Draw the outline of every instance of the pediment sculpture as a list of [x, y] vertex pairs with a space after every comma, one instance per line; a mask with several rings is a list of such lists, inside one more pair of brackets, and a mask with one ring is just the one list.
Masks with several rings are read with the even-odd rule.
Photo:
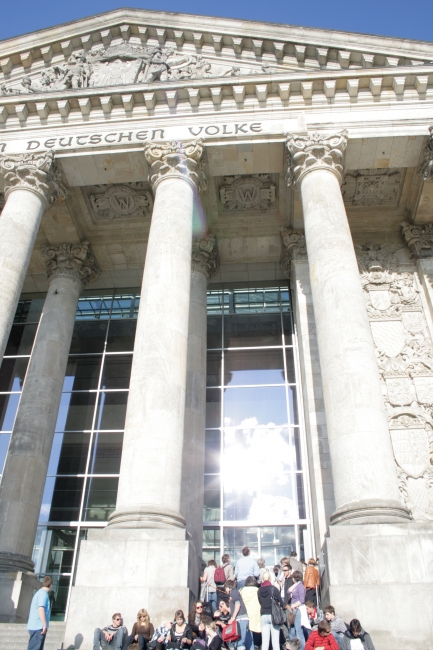
[[36, 93], [49, 91], [147, 83], [235, 76], [250, 74], [269, 74], [279, 72], [266, 63], [254, 69], [232, 65], [228, 62], [213, 62], [199, 55], [177, 52], [173, 47], [147, 46], [140, 46], [123, 43], [104, 48], [94, 48], [88, 52], [82, 50], [72, 54], [65, 63], [55, 64], [34, 77], [24, 76], [21, 82], [21, 87], [2, 85], [1, 90], [2, 95]]

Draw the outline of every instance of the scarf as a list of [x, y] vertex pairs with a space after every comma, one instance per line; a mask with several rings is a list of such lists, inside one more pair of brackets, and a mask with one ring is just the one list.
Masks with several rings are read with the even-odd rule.
[[262, 582], [261, 586], [263, 587], [268, 586], [272, 586], [271, 582], [267, 580], [267, 581]]

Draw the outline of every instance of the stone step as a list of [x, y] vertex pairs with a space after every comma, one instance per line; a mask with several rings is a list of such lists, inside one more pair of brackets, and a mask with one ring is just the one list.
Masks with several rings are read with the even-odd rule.
[[[27, 650], [29, 636], [27, 631], [26, 624], [0, 623], [0, 650]], [[46, 641], [44, 646], [44, 650], [63, 650], [63, 642], [66, 626], [64, 622], [51, 622]]]

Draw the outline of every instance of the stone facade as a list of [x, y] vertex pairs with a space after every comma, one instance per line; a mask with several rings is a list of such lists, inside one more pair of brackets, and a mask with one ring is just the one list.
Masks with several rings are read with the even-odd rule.
[[[66, 647], [91, 648], [92, 629], [119, 609], [130, 620], [145, 605], [158, 625], [198, 595], [204, 529], [217, 536], [224, 526], [203, 521], [203, 492], [221, 489], [203, 482], [208, 455], [204, 428], [223, 430], [230, 424], [210, 425], [205, 413], [224, 413], [214, 393], [229, 394], [216, 364], [206, 370], [206, 335], [220, 337], [221, 354], [228, 331], [220, 332], [222, 313], [235, 313], [234, 291], [278, 288], [285, 301], [281, 321], [287, 330], [288, 303], [293, 307], [294, 331], [287, 334], [294, 361], [278, 366], [290, 391], [297, 384], [296, 446], [304, 465], [296, 470], [299, 481], [293, 489], [303, 503], [303, 516], [281, 520], [230, 520], [228, 528], [294, 527], [298, 552], [320, 557], [323, 605], [331, 601], [346, 620], [358, 616], [380, 650], [426, 649], [433, 635], [432, 620], [419, 615], [420, 592], [428, 597], [432, 590], [433, 448], [433, 44], [276, 25], [123, 8], [89, 19], [0, 42], [0, 354], [5, 352], [20, 295], [46, 297], [21, 397], [0, 486], [0, 621], [24, 621], [35, 582], [31, 554], [42, 500], [78, 302], [82, 291], [134, 291], [140, 296], [116, 506], [104, 523], [93, 524], [74, 552], [75, 581], [67, 600]], [[216, 318], [206, 330], [207, 291]], [[254, 313], [255, 303], [240, 302], [238, 314]], [[212, 303], [213, 292], [220, 291], [222, 303]], [[249, 330], [239, 319], [238, 334]], [[407, 588], [401, 597], [401, 575]]]

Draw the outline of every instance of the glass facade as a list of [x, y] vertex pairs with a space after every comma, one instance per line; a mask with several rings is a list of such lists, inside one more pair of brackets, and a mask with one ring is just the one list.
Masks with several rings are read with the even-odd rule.
[[[270, 288], [221, 288], [208, 291], [208, 343], [203, 557], [220, 559], [222, 552], [229, 552], [235, 560], [244, 545], [249, 545], [254, 556], [263, 556], [269, 566], [296, 548], [302, 555], [309, 538], [309, 517], [306, 497], [305, 456], [298, 398], [297, 366], [288, 286]], [[65, 613], [81, 540], [85, 539], [89, 528], [104, 526], [115, 507], [139, 298], [138, 289], [84, 293], [79, 302], [44, 493], [33, 557], [38, 575], [51, 574], [54, 581], [53, 620], [63, 620]], [[20, 301], [3, 363], [0, 368], [0, 471], [3, 465], [45, 296], [33, 296]]]

